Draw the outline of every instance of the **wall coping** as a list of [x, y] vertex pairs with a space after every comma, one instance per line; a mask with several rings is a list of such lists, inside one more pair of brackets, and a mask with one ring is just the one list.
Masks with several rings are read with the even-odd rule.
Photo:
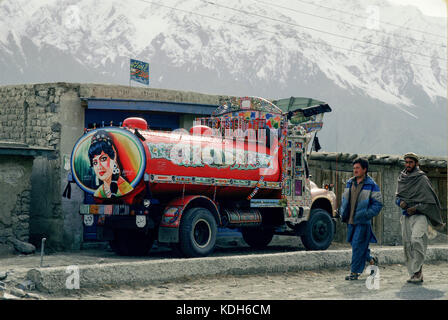
[[7, 141], [0, 141], [0, 155], [9, 155], [32, 156], [32, 157], [39, 156], [47, 156], [53, 154], [56, 150], [51, 148], [32, 146], [22, 143]]
[[[345, 163], [351, 163], [355, 158], [359, 157], [363, 157], [367, 158], [370, 164], [395, 165], [404, 165], [404, 160], [401, 155], [373, 154], [368, 155], [358, 154], [345, 153], [329, 152], [313, 152], [310, 157], [310, 160], [329, 161], [339, 161]], [[448, 157], [444, 157], [430, 156], [419, 155], [420, 159], [419, 164], [422, 166], [436, 168], [447, 168]]]

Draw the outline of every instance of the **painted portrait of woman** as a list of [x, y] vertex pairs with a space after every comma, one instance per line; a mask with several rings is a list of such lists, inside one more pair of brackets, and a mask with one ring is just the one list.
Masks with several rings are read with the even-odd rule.
[[90, 161], [90, 165], [93, 169], [96, 177], [96, 184], [98, 187], [94, 193], [94, 197], [103, 198], [110, 198], [119, 197], [128, 193], [133, 190], [133, 189], [122, 173], [122, 169], [120, 163], [116, 147], [110, 134], [104, 130], [98, 130], [92, 137], [90, 146], [88, 152], [88, 156]]

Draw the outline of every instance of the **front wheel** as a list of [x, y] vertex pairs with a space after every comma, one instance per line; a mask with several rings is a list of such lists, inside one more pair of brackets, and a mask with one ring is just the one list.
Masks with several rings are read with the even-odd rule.
[[211, 212], [205, 208], [199, 207], [189, 209], [182, 217], [179, 229], [179, 248], [183, 255], [187, 257], [203, 257], [207, 256], [213, 252], [215, 246], [217, 233], [217, 224], [215, 219]]
[[333, 239], [335, 230], [333, 222], [329, 214], [325, 210], [321, 209], [312, 209], [310, 215], [311, 215], [309, 221], [305, 222], [304, 233], [301, 237], [302, 242], [307, 250], [326, 250], [330, 245]]

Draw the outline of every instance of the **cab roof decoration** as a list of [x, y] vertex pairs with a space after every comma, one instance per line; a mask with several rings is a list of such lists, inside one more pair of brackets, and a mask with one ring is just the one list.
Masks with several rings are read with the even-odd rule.
[[227, 99], [222, 100], [219, 107], [213, 112], [212, 116], [219, 116], [223, 115], [227, 113], [239, 111], [259, 111], [268, 113], [279, 114], [283, 113], [281, 109], [271, 102], [263, 98], [257, 97], [232, 97]]

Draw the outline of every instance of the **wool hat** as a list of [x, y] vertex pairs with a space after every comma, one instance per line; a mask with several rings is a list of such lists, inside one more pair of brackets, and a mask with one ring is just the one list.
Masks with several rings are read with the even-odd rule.
[[403, 157], [404, 159], [409, 158], [413, 159], [417, 162], [419, 161], [419, 157], [417, 156], [418, 155], [412, 152], [408, 152], [410, 153], [406, 153]]

